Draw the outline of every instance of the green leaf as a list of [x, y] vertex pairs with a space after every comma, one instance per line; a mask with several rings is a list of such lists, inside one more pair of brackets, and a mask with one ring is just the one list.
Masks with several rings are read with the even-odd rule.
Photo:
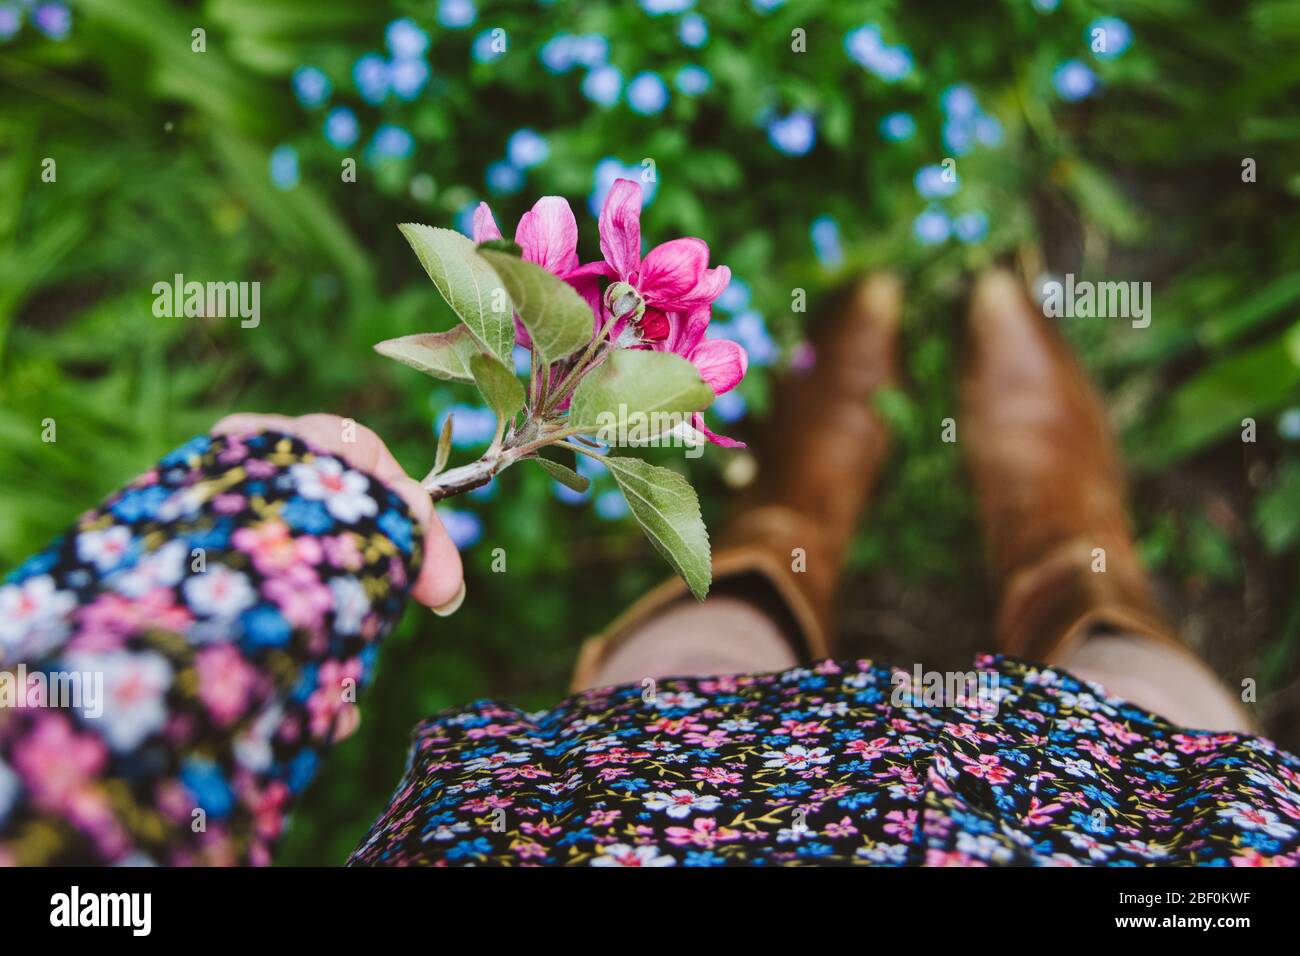
[[676, 354], [643, 350], [618, 349], [602, 364], [584, 377], [575, 392], [570, 410], [570, 426], [594, 432], [626, 427], [629, 431], [636, 430], [641, 438], [649, 439], [668, 431], [678, 423], [672, 420], [688, 421], [690, 413], [704, 409], [714, 400], [714, 392], [690, 362]]
[[585, 493], [590, 485], [590, 480], [575, 471], [555, 461], [538, 456], [529, 460], [535, 461], [556, 480], [567, 487], [579, 493]]
[[488, 405], [502, 422], [509, 421], [524, 406], [525, 396], [523, 385], [511, 370], [486, 352], [471, 357], [470, 364], [475, 382]]
[[442, 429], [437, 447], [434, 467], [430, 475], [440, 474], [444, 469], [449, 458], [453, 428], [454, 414], [448, 414]]
[[534, 346], [546, 366], [567, 357], [588, 344], [594, 335], [594, 317], [591, 308], [572, 286], [535, 264], [508, 253], [480, 246], [480, 254], [495, 270], [509, 294], [522, 323], [528, 331]]
[[677, 473], [631, 457], [606, 457], [601, 459], [619, 486], [634, 516], [658, 551], [662, 554], [685, 581], [696, 598], [703, 601], [711, 582], [711, 556], [707, 529], [702, 519], [697, 495], [689, 483]]
[[488, 240], [481, 242], [477, 245], [477, 250], [481, 253], [486, 250], [496, 250], [510, 255], [516, 258], [522, 258], [522, 248], [514, 241], [503, 239]]
[[477, 252], [471, 240], [455, 231], [413, 223], [402, 223], [399, 227], [442, 296], [488, 352], [505, 362], [510, 357], [514, 346], [513, 304], [495, 271]]
[[383, 341], [373, 346], [377, 352], [439, 379], [461, 382], [474, 382], [469, 360], [482, 348], [464, 325], [447, 332], [416, 334]]

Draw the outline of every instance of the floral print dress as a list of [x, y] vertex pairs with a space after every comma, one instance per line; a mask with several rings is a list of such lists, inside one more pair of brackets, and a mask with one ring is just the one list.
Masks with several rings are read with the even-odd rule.
[[[350, 864], [667, 866], [768, 865], [1294, 865], [1300, 861], [1300, 760], [1261, 737], [1183, 729], [1057, 669], [989, 655], [974, 663], [989, 696], [942, 707], [896, 693], [902, 672], [867, 661], [824, 661], [779, 673], [682, 679], [593, 690], [537, 714], [485, 700], [435, 715], [414, 729], [405, 775]], [[11, 574], [0, 590], [0, 864], [114, 863], [267, 864], [296, 797], [306, 787], [372, 670], [380, 641], [400, 615], [419, 555], [413, 519], [399, 498], [372, 478], [284, 434], [266, 433], [190, 441]], [[102, 675], [103, 695], [66, 706], [52, 696], [66, 675]], [[4, 697], [18, 677], [26, 693], [21, 705]]]

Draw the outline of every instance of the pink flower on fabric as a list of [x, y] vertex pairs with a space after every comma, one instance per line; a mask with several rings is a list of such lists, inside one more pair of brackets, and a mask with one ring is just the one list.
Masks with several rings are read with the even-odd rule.
[[18, 738], [13, 747], [12, 762], [19, 775], [28, 785], [33, 803], [39, 808], [58, 812], [70, 807], [81, 790], [92, 783], [107, 763], [107, 749], [95, 735], [78, 733], [66, 717], [56, 713], [42, 713], [32, 731]]
[[[569, 282], [587, 301], [592, 308], [594, 316], [599, 316], [599, 292], [597, 279], [593, 276], [570, 278], [580, 265], [577, 251], [578, 231], [576, 220], [566, 199], [556, 196], [543, 196], [535, 203], [531, 210], [522, 216], [516, 228], [514, 241], [522, 249], [522, 258]], [[477, 243], [501, 239], [502, 234], [487, 203], [481, 202], [474, 212], [472, 222], [472, 240]], [[516, 316], [516, 341], [523, 347], [531, 347], [531, 341], [527, 332]]]
[[[644, 347], [675, 353], [693, 363], [717, 396], [733, 389], [747, 372], [747, 352], [736, 342], [704, 337], [711, 318], [711, 305], [731, 281], [729, 267], [708, 268], [709, 247], [702, 239], [681, 238], [656, 246], [642, 259], [640, 252], [641, 186], [632, 180], [617, 179], [606, 200], [599, 219], [601, 249], [606, 259], [580, 267], [573, 276], [599, 276], [629, 284], [640, 296], [646, 309], [636, 324], [637, 341]], [[745, 444], [709, 431], [701, 414], [694, 414], [692, 424], [714, 444], [725, 447], [742, 448]], [[624, 335], [626, 322], [621, 322], [610, 333], [616, 345]]]

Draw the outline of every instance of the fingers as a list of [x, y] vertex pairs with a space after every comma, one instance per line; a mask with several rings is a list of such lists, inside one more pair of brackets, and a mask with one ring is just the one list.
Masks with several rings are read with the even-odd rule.
[[430, 498], [419, 482], [408, 476], [380, 438], [365, 426], [328, 414], [312, 414], [294, 418], [282, 415], [234, 414], [221, 419], [211, 430], [217, 435], [268, 430], [276, 430], [291, 434], [324, 451], [339, 455], [352, 467], [368, 472], [391, 489], [407, 503], [424, 535], [424, 560], [410, 592], [416, 600], [445, 616], [455, 611], [464, 596], [463, 566], [457, 549], [437, 517]]

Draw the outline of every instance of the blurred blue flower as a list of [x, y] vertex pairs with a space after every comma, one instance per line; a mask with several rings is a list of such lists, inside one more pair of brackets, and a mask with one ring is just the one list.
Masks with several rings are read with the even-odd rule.
[[879, 125], [880, 134], [886, 140], [892, 142], [904, 141], [911, 138], [916, 133], [916, 123], [912, 116], [905, 112], [896, 112], [883, 117]]
[[520, 169], [525, 170], [535, 167], [545, 161], [549, 153], [549, 147], [546, 139], [531, 128], [521, 128], [512, 134], [507, 143], [507, 156], [510, 162]]
[[643, 115], [653, 115], [662, 111], [668, 103], [668, 90], [666, 85], [658, 75], [650, 71], [643, 71], [635, 76], [629, 83], [627, 89], [628, 102], [634, 112]]
[[288, 190], [296, 186], [299, 180], [298, 152], [292, 145], [283, 144], [274, 148], [270, 158], [270, 175], [273, 182], [279, 189]]
[[917, 239], [923, 243], [929, 245], [939, 244], [947, 240], [951, 233], [951, 223], [947, 214], [937, 207], [930, 207], [918, 215], [914, 221], [913, 230]]
[[[576, 505], [583, 502], [591, 495], [590, 485], [587, 490], [580, 492], [565, 485], [558, 481], [552, 480], [551, 485], [552, 492], [557, 499], [569, 505]], [[579, 461], [585, 457], [580, 455]]]
[[33, 23], [40, 32], [50, 39], [58, 41], [64, 40], [71, 30], [71, 14], [68, 8], [62, 3], [49, 2], [36, 5], [31, 13]]
[[616, 489], [611, 489], [603, 492], [595, 499], [594, 508], [598, 516], [606, 520], [618, 520], [626, 516], [630, 510], [622, 493]]
[[485, 445], [494, 437], [496, 429], [496, 417], [490, 409], [462, 404], [456, 404], [444, 409], [437, 419], [434, 430], [436, 434], [440, 435], [448, 416], [454, 416], [452, 440], [453, 448], [463, 448]]
[[1281, 437], [1291, 441], [1300, 440], [1300, 407], [1296, 407], [1285, 410], [1278, 419], [1277, 428]]
[[639, 182], [642, 189], [642, 207], [649, 207], [657, 193], [658, 179], [647, 181], [643, 179], [641, 167], [634, 165], [625, 165], [614, 157], [604, 157], [597, 164], [594, 171], [593, 190], [589, 198], [589, 208], [593, 215], [598, 216], [607, 195], [616, 180], [621, 178]]
[[438, 22], [443, 26], [452, 29], [464, 28], [472, 25], [476, 17], [476, 9], [472, 0], [440, 0], [437, 15]]
[[756, 311], [747, 310], [738, 314], [730, 321], [710, 323], [710, 330], [716, 337], [736, 342], [746, 350], [750, 364], [755, 367], [764, 367], [772, 363], [777, 357], [779, 351], [762, 315]]
[[768, 13], [778, 8], [784, 4], [786, 0], [752, 0], [752, 4], [755, 10], [761, 13]]
[[811, 151], [816, 144], [816, 127], [813, 115], [807, 111], [797, 110], [784, 117], [777, 117], [770, 120], [767, 127], [768, 138], [774, 147], [784, 154], [791, 156], [802, 156]]
[[711, 408], [714, 414], [725, 423], [732, 424], [743, 418], [747, 411], [747, 404], [739, 392], [734, 390], [717, 396]]
[[519, 345], [514, 345], [512, 353], [512, 362], [516, 375], [521, 376], [525, 376], [529, 374], [531, 369], [531, 354], [529, 349]]
[[617, 68], [607, 65], [602, 65], [591, 70], [583, 80], [582, 91], [587, 98], [601, 106], [609, 107], [617, 103], [622, 87], [622, 75]]
[[913, 64], [910, 52], [905, 46], [890, 46], [884, 43], [879, 26], [875, 24], [866, 24], [846, 34], [844, 44], [850, 58], [883, 80], [892, 83], [904, 78], [911, 72]]
[[1039, 12], [1048, 13], [1055, 11], [1059, 4], [1059, 0], [1032, 0], [1033, 5]]
[[603, 64], [608, 60], [609, 42], [605, 36], [597, 33], [593, 33], [572, 37], [572, 55], [576, 63], [591, 69]]
[[416, 59], [422, 57], [429, 48], [430, 41], [428, 33], [417, 25], [410, 17], [395, 20], [388, 24], [385, 33], [386, 42], [392, 57], [396, 60]]
[[414, 149], [414, 140], [411, 134], [404, 128], [390, 124], [384, 124], [377, 129], [370, 143], [369, 149], [372, 157], [382, 159], [394, 158], [399, 159], [409, 157]]
[[692, 13], [682, 18], [679, 24], [679, 38], [684, 45], [691, 48], [699, 48], [707, 43], [709, 34], [706, 20], [698, 14]]
[[943, 130], [943, 139], [946, 147], [954, 156], [963, 156], [969, 153], [974, 146], [975, 138], [975, 124], [967, 120], [951, 119], [944, 123]]
[[751, 299], [751, 290], [747, 283], [733, 274], [728, 285], [714, 302], [714, 307], [729, 313], [739, 311], [748, 307]]
[[1001, 123], [995, 118], [984, 113], [976, 119], [974, 128], [976, 140], [982, 145], [992, 147], [1000, 146], [1003, 138], [1003, 129]]
[[490, 192], [497, 195], [510, 195], [519, 191], [524, 186], [524, 175], [522, 171], [507, 160], [499, 160], [488, 165], [485, 175], [485, 179]]
[[695, 65], [688, 65], [682, 67], [677, 73], [675, 82], [679, 91], [688, 96], [700, 95], [708, 91], [711, 85], [711, 76], [705, 68]]
[[476, 62], [485, 63], [492, 62], [504, 55], [505, 50], [496, 48], [494, 42], [494, 28], [488, 28], [478, 34], [472, 46], [472, 57]]
[[473, 200], [463, 205], [456, 214], [454, 221], [456, 230], [468, 237], [472, 236], [473, 230], [473, 217], [478, 205], [478, 200]]
[[838, 266], [843, 260], [838, 223], [832, 216], [824, 215], [815, 218], [810, 227], [810, 236], [818, 259], [824, 267], [832, 268]]
[[295, 95], [301, 105], [307, 108], [314, 108], [323, 104], [329, 99], [332, 91], [332, 85], [327, 75], [316, 67], [303, 66], [296, 69], [292, 76], [292, 83]]
[[359, 137], [360, 131], [359, 123], [353, 111], [345, 107], [336, 107], [327, 114], [324, 123], [324, 134], [327, 141], [337, 148], [347, 148], [353, 145]]
[[573, 35], [562, 33], [554, 36], [539, 50], [539, 56], [546, 68], [552, 73], [563, 74], [580, 65], [592, 69], [604, 64], [608, 56], [608, 39], [600, 34]]
[[[1116, 17], [1108, 16], [1094, 19], [1085, 30], [1085, 41], [1098, 59], [1108, 60], [1116, 58], [1128, 49], [1132, 41], [1132, 31], [1126, 22]], [[1104, 50], [1096, 50], [1097, 31], [1101, 31], [1101, 37], [1104, 41]]]
[[957, 118], [974, 119], [979, 112], [979, 104], [972, 90], [966, 84], [954, 84], [942, 92], [940, 99], [941, 106], [946, 115]]
[[389, 65], [383, 57], [374, 52], [363, 56], [354, 63], [352, 75], [358, 91], [364, 101], [371, 105], [377, 105], [383, 102], [389, 91], [390, 84]]
[[694, 6], [695, 0], [640, 0], [641, 7], [649, 14], [653, 16], [682, 13]]
[[400, 99], [406, 101], [414, 100], [423, 89], [429, 78], [429, 67], [425, 61], [418, 59], [404, 59], [393, 62], [389, 69], [389, 77], [393, 93]]
[[1077, 102], [1093, 94], [1097, 88], [1098, 82], [1096, 75], [1087, 65], [1076, 59], [1070, 59], [1058, 65], [1053, 72], [1053, 84], [1061, 98], [1069, 102]]
[[499, 484], [494, 477], [486, 484], [478, 487], [467, 492], [468, 496], [473, 499], [479, 501], [488, 501], [495, 498], [499, 489]]
[[8, 41], [21, 30], [22, 22], [22, 11], [16, 5], [9, 3], [0, 3], [0, 42]]
[[982, 241], [988, 236], [988, 216], [982, 211], [977, 210], [957, 216], [952, 223], [952, 231], [961, 242], [968, 243], [974, 243]]
[[437, 514], [448, 535], [457, 548], [463, 550], [473, 546], [482, 538], [483, 526], [480, 516], [472, 511], [446, 507], [438, 507]]
[[953, 195], [960, 189], [960, 183], [954, 170], [951, 180], [946, 177], [944, 168], [937, 164], [930, 164], [919, 168], [914, 177], [914, 185], [918, 193], [924, 198], [929, 199], [945, 197]]

